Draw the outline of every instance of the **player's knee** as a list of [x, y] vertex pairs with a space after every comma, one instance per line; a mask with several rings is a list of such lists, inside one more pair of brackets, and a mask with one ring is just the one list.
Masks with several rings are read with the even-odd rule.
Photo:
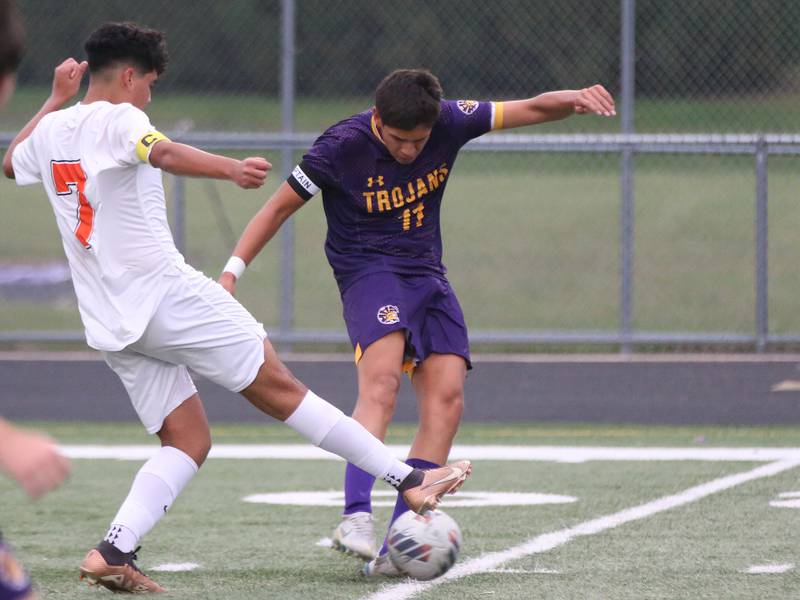
[[462, 388], [453, 388], [441, 390], [438, 393], [428, 396], [425, 403], [427, 406], [423, 408], [423, 412], [429, 412], [436, 416], [436, 420], [444, 420], [451, 423], [458, 423], [461, 418], [464, 406], [464, 397]]
[[261, 381], [268, 389], [272, 393], [281, 393], [298, 394], [302, 395], [305, 389], [303, 385], [293, 374], [283, 362], [276, 358], [265, 362], [259, 374]]
[[442, 405], [445, 412], [456, 419], [460, 419], [464, 406], [464, 398], [462, 390], [457, 390], [453, 389], [444, 395], [441, 400]]
[[173, 447], [181, 451], [191, 458], [197, 465], [198, 467], [202, 465], [206, 459], [212, 445], [210, 431], [208, 427], [200, 427], [193, 424], [186, 426], [182, 423], [178, 426], [174, 423], [170, 423], [170, 426], [163, 427], [158, 433], [162, 446], [168, 446]]
[[378, 408], [387, 413], [393, 413], [396, 402], [396, 398], [400, 388], [400, 375], [390, 374], [377, 375], [362, 389], [359, 396], [361, 401], [365, 402], [373, 407]]
[[207, 432], [204, 436], [198, 438], [196, 447], [193, 450], [193, 455], [190, 455], [199, 468], [204, 463], [210, 451], [212, 444], [210, 432]]

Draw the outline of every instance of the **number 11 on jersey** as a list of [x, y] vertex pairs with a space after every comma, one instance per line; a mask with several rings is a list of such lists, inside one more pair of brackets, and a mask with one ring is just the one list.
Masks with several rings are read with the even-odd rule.
[[86, 176], [79, 161], [51, 161], [53, 179], [56, 192], [59, 196], [66, 196], [77, 195], [76, 217], [77, 223], [74, 230], [75, 236], [86, 249], [92, 248], [89, 239], [92, 233], [94, 218], [94, 210], [88, 201], [84, 193]]
[[415, 225], [418, 228], [422, 226], [424, 217], [424, 203], [420, 203], [412, 209], [405, 209], [399, 218], [402, 220], [403, 231], [407, 231], [411, 228], [412, 220], [412, 214], [416, 216]]

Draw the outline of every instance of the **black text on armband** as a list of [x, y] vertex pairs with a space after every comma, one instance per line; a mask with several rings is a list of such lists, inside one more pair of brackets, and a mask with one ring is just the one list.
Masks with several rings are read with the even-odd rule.
[[320, 189], [306, 174], [298, 164], [292, 172], [292, 177], [306, 193], [307, 199], [319, 193]]

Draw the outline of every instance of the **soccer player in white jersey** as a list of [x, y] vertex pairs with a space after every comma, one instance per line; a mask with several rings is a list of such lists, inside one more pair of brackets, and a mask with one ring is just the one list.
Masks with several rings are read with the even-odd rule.
[[[68, 59], [56, 68], [52, 93], [40, 110], [13, 140], [3, 161], [3, 172], [21, 185], [42, 183], [53, 208], [70, 269], [88, 344], [99, 351], [122, 381], [145, 428], [160, 437], [162, 447], [140, 470], [103, 540], [85, 556], [80, 568], [82, 576], [115, 591], [160, 592], [164, 589], [141, 572], [134, 562], [138, 541], [157, 523], [204, 461], [212, 443], [204, 410], [187, 368], [245, 397], [256, 407], [287, 424], [320, 447], [338, 455], [397, 488], [415, 511], [422, 512], [436, 505], [444, 493], [456, 491], [470, 473], [469, 460], [425, 472], [405, 464], [359, 424], [306, 388], [279, 360], [262, 327], [225, 289], [188, 265], [176, 249], [167, 224], [161, 169], [174, 174], [228, 179], [243, 188], [261, 187], [271, 165], [261, 156], [235, 160], [173, 142], [153, 127], [143, 110], [150, 101], [151, 89], [167, 65], [166, 45], [162, 33], [130, 23], [108, 23], [92, 33], [85, 45], [89, 63]], [[77, 92], [87, 66], [91, 74], [84, 100], [67, 108], [62, 108]]]

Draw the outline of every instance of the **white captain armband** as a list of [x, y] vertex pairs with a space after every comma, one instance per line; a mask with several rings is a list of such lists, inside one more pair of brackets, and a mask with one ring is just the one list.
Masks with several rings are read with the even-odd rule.
[[143, 162], [149, 162], [149, 157], [153, 147], [158, 141], [172, 141], [163, 134], [157, 131], [152, 131], [145, 134], [136, 144], [136, 156]]
[[236, 256], [231, 256], [223, 269], [223, 273], [228, 272], [233, 274], [237, 280], [241, 277], [247, 266], [243, 259]]
[[308, 200], [315, 195], [320, 192], [320, 188], [315, 184], [302, 168], [301, 165], [297, 165], [287, 180], [287, 181], [292, 188], [299, 196], [305, 200]]

